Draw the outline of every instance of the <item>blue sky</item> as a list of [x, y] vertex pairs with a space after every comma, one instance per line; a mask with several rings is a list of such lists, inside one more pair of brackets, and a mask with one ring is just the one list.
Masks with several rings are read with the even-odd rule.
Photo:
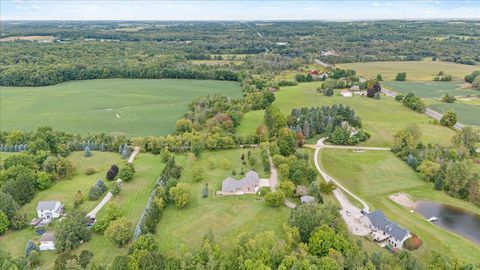
[[96, 1], [86, 0], [82, 1], [70, 0], [43, 1], [25, 0], [1, 0], [1, 20], [8, 20], [361, 20], [384, 19], [446, 19], [453, 18], [480, 19], [480, 0], [434, 1], [422, 0], [396, 1], [379, 0], [375, 1], [253, 1], [134, 1]]

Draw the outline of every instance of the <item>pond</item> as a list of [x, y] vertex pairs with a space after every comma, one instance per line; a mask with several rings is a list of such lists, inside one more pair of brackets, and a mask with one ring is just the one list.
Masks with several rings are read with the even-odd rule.
[[452, 232], [459, 234], [472, 241], [480, 245], [480, 216], [466, 211], [460, 208], [442, 204], [435, 203], [428, 201], [420, 200], [415, 203], [415, 210], [420, 214], [427, 219], [434, 217], [438, 218], [438, 221], [431, 222]]

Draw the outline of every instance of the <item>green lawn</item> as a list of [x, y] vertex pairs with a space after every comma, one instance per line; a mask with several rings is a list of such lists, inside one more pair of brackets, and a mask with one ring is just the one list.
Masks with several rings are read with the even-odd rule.
[[450, 139], [454, 132], [450, 129], [437, 125], [430, 124], [431, 120], [426, 115], [415, 112], [404, 106], [392, 98], [382, 96], [381, 100], [377, 100], [358, 96], [347, 98], [337, 95], [327, 97], [317, 92], [316, 88], [320, 86], [321, 82], [314, 82], [310, 83], [304, 83], [291, 87], [283, 87], [276, 94], [276, 100], [274, 103], [285, 115], [289, 115], [293, 108], [307, 107], [338, 104], [348, 105], [354, 109], [357, 115], [361, 117], [364, 129], [373, 136], [362, 145], [375, 146], [391, 146], [393, 142], [393, 135], [408, 124], [413, 123], [418, 124], [423, 133], [423, 141], [446, 145], [450, 144]]
[[[59, 200], [66, 204], [67, 212], [71, 209], [76, 191], [81, 190], [87, 196], [89, 188], [95, 184], [97, 178], [103, 178], [111, 164], [115, 163], [121, 166], [124, 162], [117, 153], [97, 152], [93, 151], [93, 156], [89, 158], [83, 157], [83, 152], [74, 152], [68, 157], [78, 169], [77, 175], [73, 179], [61, 181], [55, 184], [50, 188], [44, 191], [39, 192], [31, 202], [22, 207], [29, 213], [29, 217], [35, 216], [35, 208], [38, 201], [43, 200]], [[133, 236], [133, 230], [146, 204], [149, 195], [164, 166], [159, 157], [149, 154], [140, 153], [136, 157], [134, 162], [136, 171], [135, 178], [130, 182], [123, 183], [121, 193], [110, 200], [107, 204], [115, 204], [122, 209], [123, 214], [132, 224], [131, 230]], [[107, 239], [100, 235], [92, 233], [91, 240], [81, 245], [75, 252], [77, 253], [86, 248], [95, 254], [94, 260], [102, 264], [107, 264], [112, 262], [114, 257], [127, 252], [128, 246], [120, 249]], [[19, 231], [8, 231], [5, 235], [0, 237], [1, 246], [5, 245], [7, 250], [16, 256], [23, 255], [25, 244], [30, 239], [39, 239], [34, 230], [29, 227]], [[49, 252], [42, 252], [42, 267], [51, 267], [55, 259], [55, 253]], [[81, 205], [80, 209], [87, 212], [93, 209], [100, 201], [89, 201], [86, 197], [86, 201]], [[87, 176], [83, 174], [84, 169], [88, 167], [95, 167], [98, 171], [97, 175]], [[99, 219], [104, 213], [105, 207], [96, 215]]]
[[386, 81], [393, 81], [395, 78], [398, 72], [407, 72], [407, 81], [409, 80], [432, 81], [439, 71], [444, 71], [445, 74], [452, 75], [454, 79], [463, 80], [464, 76], [475, 70], [480, 70], [480, 65], [466, 65], [449, 62], [435, 61], [396, 61], [392, 62], [386, 61], [384, 62], [363, 62], [342, 64], [338, 64], [337, 67], [356, 70], [358, 74], [366, 78], [366, 79], [375, 78], [377, 74], [381, 74]]
[[383, 85], [388, 89], [394, 90], [404, 94], [413, 93], [418, 96], [422, 98], [440, 98], [447, 93], [454, 96], [461, 96], [476, 95], [480, 94], [480, 92], [476, 91], [471, 88], [467, 88], [460, 82], [416, 82], [406, 81], [404, 82], [384, 82]]
[[[267, 206], [264, 201], [258, 200], [256, 195], [230, 196], [215, 196], [214, 192], [220, 189], [222, 180], [231, 175], [232, 169], [237, 171], [236, 179], [243, 177], [239, 173], [243, 166], [246, 173], [251, 167], [242, 165], [241, 154], [247, 155], [248, 149], [233, 150], [202, 153], [201, 157], [196, 159], [186, 155], [177, 155], [177, 162], [184, 167], [180, 182], [192, 184], [192, 201], [185, 209], [179, 209], [174, 206], [169, 206], [165, 211], [159, 223], [156, 234], [161, 250], [168, 252], [174, 252], [184, 248], [189, 249], [197, 247], [205, 233], [211, 230], [215, 236], [215, 240], [222, 244], [229, 244], [235, 237], [247, 233], [258, 233], [264, 231], [274, 231], [278, 236], [282, 231], [282, 226], [287, 221], [290, 211], [287, 207], [274, 208]], [[205, 181], [195, 183], [191, 181], [192, 166], [202, 166], [205, 170]], [[207, 160], [212, 157], [218, 163], [222, 159], [229, 159], [233, 165], [227, 169], [221, 169], [218, 165], [210, 169]], [[253, 168], [260, 173], [260, 177], [269, 177], [262, 169], [259, 149], [250, 149], [257, 159], [257, 163]], [[210, 195], [206, 199], [201, 197], [205, 182], [209, 184]]]
[[[90, 187], [93, 186], [98, 178], [104, 179], [106, 172], [112, 164], [122, 162], [119, 154], [113, 153], [92, 151], [92, 157], [86, 158], [83, 156], [84, 152], [73, 152], [67, 157], [73, 163], [76, 168], [76, 175], [71, 179], [58, 181], [48, 189], [39, 192], [30, 203], [25, 204], [21, 209], [27, 213], [28, 220], [36, 217], [36, 206], [38, 201], [47, 200], [57, 200], [65, 204], [67, 213], [72, 208], [76, 192], [79, 190], [84, 194], [86, 200], [80, 207], [80, 209], [87, 212], [94, 208], [99, 201], [89, 201], [87, 198]], [[26, 242], [30, 239], [39, 239], [39, 236], [35, 235], [34, 230], [29, 227], [27, 229], [16, 231], [8, 231], [5, 235], [0, 237], [0, 241], [5, 244], [13, 255], [17, 256], [23, 254]], [[83, 173], [87, 167], [93, 167], [97, 170], [96, 174], [88, 176]]]
[[74, 81], [46, 87], [2, 87], [0, 94], [0, 130], [34, 130], [40, 126], [50, 126], [64, 131], [80, 133], [97, 133], [124, 134], [129, 136], [146, 135], [166, 135], [174, 130], [175, 121], [182, 117], [186, 111], [188, 105], [195, 97], [220, 94], [232, 97], [242, 97], [242, 92], [237, 82], [214, 81], [208, 80], [178, 80], [172, 79], [158, 80], [110, 79], [98, 80]]
[[469, 262], [480, 263], [480, 258], [476, 255], [480, 254], [480, 247], [460, 236], [447, 231], [430, 223], [418, 214], [412, 213], [406, 208], [395, 203], [387, 197], [393, 193], [402, 192], [412, 195], [414, 199], [425, 199], [461, 207], [480, 215], [480, 208], [461, 200], [450, 197], [443, 192], [434, 190], [432, 184], [424, 181], [408, 166], [391, 152], [377, 151], [355, 152], [349, 150], [325, 149], [319, 154], [321, 166], [331, 175], [353, 192], [361, 197], [374, 209], [380, 209], [390, 218], [418, 235], [424, 240], [424, 245], [418, 250], [412, 253], [419, 258], [425, 258], [430, 250], [434, 250], [444, 254], [450, 254], [455, 257]]
[[265, 110], [257, 110], [255, 111], [251, 111], [244, 114], [244, 117], [240, 125], [236, 128], [236, 132], [242, 136], [246, 136], [255, 134], [256, 130], [259, 125], [263, 123], [264, 111]]

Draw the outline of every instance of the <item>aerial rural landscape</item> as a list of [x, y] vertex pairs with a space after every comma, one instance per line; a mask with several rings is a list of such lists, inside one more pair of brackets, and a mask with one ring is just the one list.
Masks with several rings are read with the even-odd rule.
[[[88, 6], [76, 1], [2, 1], [0, 44], [0, 269], [111, 270], [176, 269], [239, 269], [246, 270], [289, 269], [350, 270], [425, 269], [480, 270], [480, 22], [480, 4], [473, 2], [467, 12], [461, 1], [385, 1], [297, 2], [303, 6], [294, 11], [295, 1], [276, 2], [180, 1], [102, 1]], [[367, 19], [350, 12], [339, 14], [329, 12], [343, 10], [350, 4], [373, 17]], [[431, 5], [431, 13], [414, 12]], [[409, 18], [401, 10], [413, 11]]]

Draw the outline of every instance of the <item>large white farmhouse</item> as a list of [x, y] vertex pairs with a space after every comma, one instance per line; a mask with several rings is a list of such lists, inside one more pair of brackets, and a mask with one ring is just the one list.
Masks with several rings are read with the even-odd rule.
[[58, 201], [39, 201], [37, 205], [37, 214], [38, 218], [43, 219], [50, 219], [59, 218], [63, 213], [64, 209], [64, 205], [62, 204]]

